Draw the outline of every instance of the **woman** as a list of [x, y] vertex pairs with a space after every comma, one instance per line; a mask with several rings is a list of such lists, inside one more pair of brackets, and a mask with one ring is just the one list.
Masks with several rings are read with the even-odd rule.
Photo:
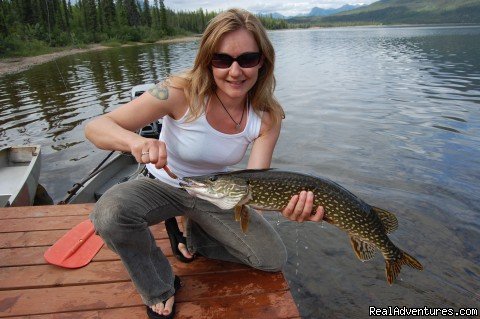
[[[262, 216], [252, 211], [249, 231], [243, 234], [231, 211], [223, 211], [208, 202], [194, 198], [180, 188], [172, 172], [180, 177], [198, 175], [227, 170], [228, 166], [238, 163], [246, 153], [247, 147], [252, 144], [247, 168], [269, 168], [273, 151], [279, 135], [283, 111], [273, 95], [275, 80], [273, 75], [274, 63], [274, 50], [260, 21], [244, 10], [232, 9], [215, 17], [205, 30], [193, 68], [184, 74], [172, 77], [125, 105], [88, 123], [85, 130], [87, 138], [99, 148], [131, 152], [138, 162], [147, 164], [148, 173], [156, 179], [142, 178], [118, 185], [104, 194], [97, 204], [91, 217], [97, 231], [111, 249], [118, 253], [145, 304], [150, 318], [173, 318], [174, 292], [181, 286], [178, 277], [174, 276], [168, 261], [156, 245], [148, 226], [182, 214], [188, 218], [187, 229], [188, 251], [181, 245], [183, 256], [189, 260], [195, 252], [210, 258], [242, 263], [267, 271], [280, 271], [286, 260], [286, 251], [280, 237]], [[306, 220], [319, 221], [324, 213], [320, 206], [312, 216], [313, 194], [304, 192], [293, 197], [282, 213], [286, 217], [300, 222]], [[133, 132], [163, 116], [163, 127], [159, 140], [147, 139]]]

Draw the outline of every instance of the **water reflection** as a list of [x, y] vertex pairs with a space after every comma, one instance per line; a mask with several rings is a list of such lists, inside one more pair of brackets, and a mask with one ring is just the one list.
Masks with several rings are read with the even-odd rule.
[[[286, 273], [304, 317], [361, 318], [368, 316], [368, 305], [385, 306], [474, 306], [479, 304], [480, 242], [480, 170], [480, 117], [478, 105], [480, 100], [480, 27], [373, 27], [278, 31], [270, 34], [277, 51], [277, 96], [285, 108], [287, 115], [273, 160], [274, 166], [315, 173], [338, 182], [371, 204], [394, 211], [400, 222], [399, 230], [392, 235], [393, 241], [424, 263], [425, 271], [419, 272], [406, 268], [400, 273], [403, 280], [391, 287], [385, 284], [383, 260], [379, 255], [370, 263], [357, 262], [345, 235], [332, 227], [309, 223], [300, 225], [288, 222], [274, 214], [269, 217], [284, 239], [290, 255]], [[75, 182], [83, 178], [106, 154], [85, 141], [82, 128], [86, 120], [109, 111], [128, 100], [132, 85], [161, 79], [192, 66], [198, 42], [183, 43], [123, 48], [66, 57], [21, 73], [0, 78], [0, 144], [42, 143], [44, 157], [41, 180], [56, 200], [62, 199], [66, 190]]]

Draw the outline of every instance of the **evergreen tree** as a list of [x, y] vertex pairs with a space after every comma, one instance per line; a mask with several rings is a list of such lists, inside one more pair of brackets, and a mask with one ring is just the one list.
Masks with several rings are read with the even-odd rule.
[[67, 3], [66, 0], [62, 0], [62, 8], [65, 24], [67, 33], [68, 32], [70, 32], [70, 16]]
[[105, 25], [107, 29], [110, 29], [116, 22], [116, 15], [115, 4], [113, 0], [100, 0], [99, 8], [99, 12], [101, 10], [103, 14], [101, 16]]
[[143, 4], [142, 19], [142, 25], [150, 27], [152, 26], [152, 21], [150, 5], [148, 0], [144, 0]]
[[[0, 56], [15, 53], [30, 47], [33, 42], [37, 51], [39, 42], [43, 42], [45, 47], [62, 46], [72, 44], [90, 43], [102, 40], [134, 41], [151, 40], [153, 35], [161, 36], [179, 34], [187, 32], [202, 33], [209, 20], [215, 16], [216, 12], [208, 12], [202, 9], [194, 11], [174, 11], [165, 7], [165, 0], [0, 0]], [[276, 28], [285, 26], [287, 22], [275, 20], [270, 17], [264, 21], [267, 27]]]
[[57, 31], [64, 31], [66, 28], [66, 23], [65, 23], [63, 15], [62, 10], [61, 0], [52, 0], [51, 2], [52, 8], [51, 8], [54, 19], [53, 18], [54, 24], [54, 30]]
[[119, 26], [128, 25], [127, 15], [126, 10], [124, 3], [125, 0], [117, 0], [116, 7], [116, 13], [118, 24]]
[[17, 4], [20, 6], [21, 12], [21, 22], [24, 24], [28, 24], [32, 25], [36, 23], [36, 17], [33, 10], [33, 5], [32, 0], [22, 0]]
[[83, 0], [83, 8], [85, 20], [85, 29], [91, 32], [91, 35], [95, 38], [96, 35], [99, 29], [98, 27], [97, 14], [96, 4], [95, 0]]
[[140, 15], [138, 9], [137, 4], [135, 0], [124, 0], [124, 4], [125, 12], [126, 12], [127, 22], [129, 26], [139, 26], [140, 24]]
[[102, 32], [106, 31], [106, 26], [105, 19], [104, 8], [102, 4], [102, 0], [97, 0], [97, 3], [96, 18], [98, 22], [98, 26], [100, 31]]
[[160, 9], [160, 29], [165, 32], [167, 32], [167, 17], [165, 5], [163, 0], [161, 0], [159, 1]]
[[153, 15], [153, 26], [155, 29], [159, 29], [161, 28], [160, 17], [160, 13], [158, 0], [154, 0]]
[[0, 0], [0, 34], [2, 37], [2, 38], [7, 36], [9, 33], [7, 21], [5, 12], [8, 12], [8, 7], [7, 9], [8, 2], [7, 4], [2, 0]]

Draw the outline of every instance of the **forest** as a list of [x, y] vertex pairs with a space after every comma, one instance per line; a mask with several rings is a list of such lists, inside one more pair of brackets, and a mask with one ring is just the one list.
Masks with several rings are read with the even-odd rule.
[[[23, 56], [37, 55], [54, 51], [67, 47], [83, 47], [89, 44], [97, 43], [112, 46], [133, 42], [140, 42], [151, 43], [163, 39], [187, 35], [202, 33], [209, 20], [219, 12], [211, 12], [201, 9], [194, 11], [174, 11], [166, 7], [163, 0], [17, 0], [0, 0], [0, 57]], [[260, 18], [267, 29], [288, 28], [287, 21], [264, 16]]]

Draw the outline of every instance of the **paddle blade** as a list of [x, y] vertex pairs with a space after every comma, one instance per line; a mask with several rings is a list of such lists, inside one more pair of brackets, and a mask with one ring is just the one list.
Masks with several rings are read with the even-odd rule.
[[70, 230], [45, 252], [44, 257], [48, 263], [67, 268], [79, 268], [88, 264], [102, 247], [104, 243], [100, 237], [95, 234], [94, 227], [90, 220], [85, 220]]

